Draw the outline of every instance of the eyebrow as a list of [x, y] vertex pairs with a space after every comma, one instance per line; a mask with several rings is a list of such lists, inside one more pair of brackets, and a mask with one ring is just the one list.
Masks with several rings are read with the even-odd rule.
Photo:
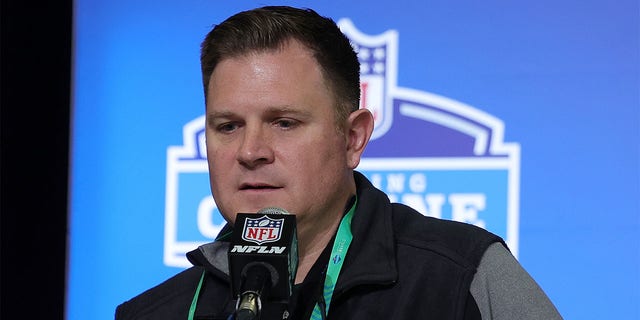
[[293, 114], [301, 116], [306, 118], [311, 116], [311, 112], [310, 112], [305, 109], [303, 110], [299, 108], [295, 108], [291, 106], [285, 105], [281, 106], [276, 106], [268, 108], [265, 113], [270, 115], [287, 114]]
[[206, 118], [208, 119], [217, 118], [224, 118], [231, 117], [235, 114], [231, 111], [215, 111], [211, 112], [207, 112], [206, 114]]
[[[282, 114], [292, 114], [299, 115], [303, 117], [307, 118], [311, 116], [311, 112], [290, 106], [286, 105], [276, 106], [270, 107], [263, 111], [263, 115], [264, 114], [271, 116]], [[224, 110], [220, 111], [216, 111], [208, 112], [206, 116], [207, 121], [219, 118], [232, 118], [236, 116], [236, 113], [232, 110]]]
[[230, 118], [233, 114], [232, 112], [208, 112], [206, 113], [205, 122], [205, 126], [207, 127], [211, 127], [215, 126], [215, 120], [218, 119]]

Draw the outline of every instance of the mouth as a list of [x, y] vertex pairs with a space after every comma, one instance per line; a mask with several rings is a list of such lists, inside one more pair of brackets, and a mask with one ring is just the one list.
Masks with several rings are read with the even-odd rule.
[[254, 191], [252, 190], [259, 191], [263, 191], [276, 190], [282, 188], [280, 187], [279, 187], [267, 184], [259, 183], [245, 183], [241, 185], [239, 189], [242, 191]]

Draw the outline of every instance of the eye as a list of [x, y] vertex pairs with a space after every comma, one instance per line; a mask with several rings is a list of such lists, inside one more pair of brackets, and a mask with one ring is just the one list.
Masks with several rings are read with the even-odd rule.
[[281, 118], [274, 121], [274, 125], [280, 128], [285, 129], [291, 129], [295, 127], [299, 124], [299, 121], [287, 118]]
[[230, 133], [236, 130], [239, 126], [237, 123], [233, 122], [225, 122], [227, 123], [223, 123], [216, 126], [216, 131], [220, 132], [221, 133]]

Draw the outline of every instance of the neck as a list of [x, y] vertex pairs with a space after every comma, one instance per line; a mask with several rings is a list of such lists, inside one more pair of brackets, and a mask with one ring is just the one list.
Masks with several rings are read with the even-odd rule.
[[[311, 225], [310, 228], [301, 228], [298, 232], [299, 237], [298, 242], [298, 250], [299, 256], [298, 267], [295, 280], [296, 284], [301, 283], [305, 278], [310, 270], [332, 238], [336, 232], [342, 218], [342, 212], [337, 212], [337, 215], [333, 215], [331, 220], [329, 220], [326, 226], [321, 227], [317, 225]], [[322, 232], [318, 232], [317, 230], [322, 230]]]

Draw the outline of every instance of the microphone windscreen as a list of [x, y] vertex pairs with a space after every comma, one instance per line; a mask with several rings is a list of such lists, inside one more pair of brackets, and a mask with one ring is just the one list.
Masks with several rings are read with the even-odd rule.
[[267, 207], [261, 209], [256, 213], [261, 214], [289, 214], [289, 212], [284, 209], [276, 207]]

